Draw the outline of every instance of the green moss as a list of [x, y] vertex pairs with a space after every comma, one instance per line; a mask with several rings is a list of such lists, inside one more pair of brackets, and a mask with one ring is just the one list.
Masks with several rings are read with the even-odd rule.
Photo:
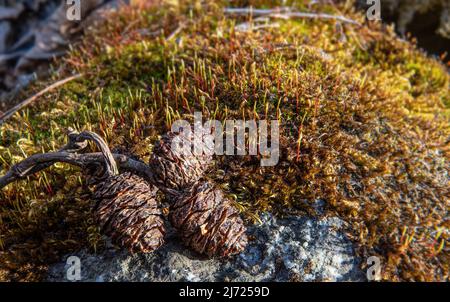
[[[257, 221], [260, 213], [270, 211], [279, 215], [295, 212], [317, 215], [312, 204], [319, 198], [326, 202], [326, 215], [337, 215], [349, 223], [348, 234], [354, 241], [360, 257], [381, 256], [384, 264], [383, 278], [387, 280], [443, 280], [448, 273], [448, 228], [444, 201], [448, 198], [449, 90], [450, 77], [444, 66], [420, 52], [412, 44], [400, 41], [391, 30], [376, 24], [359, 27], [345, 24], [341, 30], [330, 20], [273, 20], [279, 27], [243, 32], [235, 31], [236, 24], [248, 21], [246, 17], [233, 18], [223, 15], [222, 6], [231, 4], [207, 1], [145, 9], [126, 8], [111, 17], [110, 21], [87, 35], [84, 42], [65, 58], [66, 68], [54, 77], [62, 77], [73, 70], [83, 73], [83, 78], [67, 84], [43, 97], [32, 106], [20, 112], [0, 127], [0, 162], [2, 173], [30, 154], [58, 149], [66, 140], [64, 130], [70, 127], [95, 131], [104, 137], [113, 148], [147, 160], [156, 138], [168, 130], [172, 122], [179, 118], [191, 119], [193, 111], [200, 110], [207, 117], [223, 120], [233, 118], [278, 119], [282, 122], [281, 162], [273, 168], [261, 168], [256, 157], [218, 157], [208, 177], [218, 182], [250, 221]], [[101, 240], [89, 212], [89, 190], [83, 183], [82, 173], [76, 169], [61, 165], [3, 189], [0, 193], [1, 204], [0, 219], [0, 258], [6, 263], [0, 273], [3, 278], [33, 279], [29, 272], [33, 267], [45, 274], [45, 266], [65, 253], [83, 247], [94, 249], [101, 248]], [[271, 1], [243, 1], [235, 6], [273, 7]], [[362, 21], [362, 16], [340, 5], [339, 10], [351, 18]], [[334, 6], [320, 5], [317, 10], [338, 14]], [[185, 24], [173, 40], [165, 40], [180, 24]], [[64, 220], [73, 216], [69, 231]]]

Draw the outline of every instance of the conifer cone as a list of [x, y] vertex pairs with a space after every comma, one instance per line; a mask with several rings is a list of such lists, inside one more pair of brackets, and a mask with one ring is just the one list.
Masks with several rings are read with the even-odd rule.
[[208, 255], [209, 257], [216, 256], [220, 256], [225, 257], [237, 254], [244, 250], [248, 241], [245, 227], [237, 209], [232, 205], [230, 200], [226, 198], [221, 190], [216, 188], [211, 184], [207, 182], [200, 182], [184, 193], [180, 195], [171, 208], [169, 216], [171, 223], [179, 232], [184, 243], [199, 253]]
[[172, 150], [172, 143], [175, 137], [177, 136], [181, 138], [183, 142], [187, 142], [188, 145], [191, 142], [184, 136], [178, 134], [180, 133], [169, 132], [160, 139], [155, 145], [149, 164], [154, 174], [154, 181], [159, 188], [167, 193], [176, 194], [180, 191], [189, 188], [199, 180], [207, 169], [212, 160], [212, 155], [205, 154], [199, 155], [195, 154], [192, 150], [185, 154], [181, 154]]
[[138, 176], [127, 172], [117, 175], [108, 176], [105, 180], [98, 183], [95, 188], [94, 197], [97, 203], [94, 212], [103, 233], [111, 237], [112, 241], [121, 246], [127, 248], [132, 252], [152, 252], [164, 243], [165, 230], [162, 212], [157, 205], [156, 196], [157, 188], [149, 184], [144, 180]]

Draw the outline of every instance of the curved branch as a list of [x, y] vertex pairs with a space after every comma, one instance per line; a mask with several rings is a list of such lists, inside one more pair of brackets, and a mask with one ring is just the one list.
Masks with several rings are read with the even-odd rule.
[[[91, 166], [98, 165], [104, 165], [104, 155], [99, 152], [95, 153], [79, 154], [67, 152], [52, 152], [54, 153], [36, 154], [31, 156], [13, 166], [4, 176], [0, 178], [0, 189], [12, 182], [26, 177], [44, 169], [55, 163], [59, 162], [71, 164], [85, 169]], [[118, 166], [122, 168], [143, 176], [147, 180], [154, 183], [154, 177], [149, 166], [142, 162], [134, 160], [123, 154], [111, 154]]]
[[[81, 133], [69, 128], [67, 132], [68, 138], [68, 143], [57, 152], [39, 154], [35, 154], [14, 165], [4, 176], [0, 177], [0, 189], [14, 181], [21, 179], [45, 169], [58, 162], [66, 163], [77, 166], [83, 169], [99, 166], [100, 170], [104, 169], [106, 160], [106, 173], [109, 175], [115, 175], [119, 174], [118, 167], [139, 175], [155, 186], [160, 187], [154, 174], [149, 166], [139, 160], [134, 160], [123, 154], [113, 154], [106, 143], [100, 136], [93, 132], [85, 131]], [[84, 150], [87, 146], [87, 140], [92, 140], [103, 152], [79, 154], [78, 151]], [[169, 188], [160, 188], [165, 192], [172, 195], [176, 195], [180, 192]]]
[[[68, 143], [57, 151], [60, 152], [64, 152], [75, 153], [84, 150], [87, 146], [88, 145], [86, 141], [79, 141], [78, 139], [79, 133], [71, 128], [67, 129]], [[32, 168], [29, 172], [29, 176], [30, 175], [39, 171], [47, 168], [49, 167], [54, 163], [41, 163]]]
[[[87, 131], [83, 131], [82, 133], [79, 133], [75, 130], [71, 128], [67, 129], [68, 143], [57, 151], [60, 152], [75, 153], [84, 150], [87, 146], [87, 140], [92, 140], [101, 150], [106, 160], [107, 173], [115, 175], [119, 174], [118, 173], [118, 169], [111, 152], [105, 141], [101, 137], [95, 133]], [[54, 160], [37, 164], [30, 168], [26, 173], [30, 175], [47, 168], [54, 164]]]
[[4, 113], [0, 117], [0, 125], [4, 122], [17, 112], [31, 103], [41, 96], [50, 91], [68, 82], [79, 78], [83, 76], [81, 74], [77, 74], [61, 80], [51, 85], [40, 91], [34, 95], [18, 104]]
[[92, 140], [100, 149], [105, 158], [106, 169], [106, 173], [109, 175], [117, 175], [119, 174], [118, 170], [117, 165], [111, 152], [110, 149], [102, 137], [101, 137], [97, 134], [93, 132], [87, 131], [83, 131], [74, 138], [78, 142], [83, 142], [86, 140]]

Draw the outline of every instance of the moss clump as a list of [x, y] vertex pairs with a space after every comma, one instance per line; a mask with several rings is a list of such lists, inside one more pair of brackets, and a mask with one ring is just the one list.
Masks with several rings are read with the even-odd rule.
[[[84, 42], [64, 59], [64, 68], [57, 76], [61, 77], [73, 70], [83, 73], [84, 79], [66, 85], [40, 99], [34, 106], [20, 112], [0, 128], [2, 174], [13, 164], [33, 153], [53, 150], [64, 143], [64, 128], [96, 131], [118, 150], [148, 160], [154, 139], [169, 129], [174, 120], [180, 118], [190, 119], [194, 111], [202, 111], [205, 118], [226, 119], [279, 119], [282, 125], [281, 158], [277, 167], [261, 168], [256, 157], [219, 157], [210, 177], [219, 181], [249, 220], [257, 220], [260, 212], [269, 211], [282, 215], [293, 210], [316, 215], [314, 202], [319, 199], [326, 201], [326, 215], [338, 215], [349, 223], [348, 234], [355, 241], [359, 255], [364, 258], [377, 255], [382, 258], [384, 280], [447, 280], [449, 270], [447, 205], [449, 194], [449, 74], [441, 64], [420, 52], [411, 43], [400, 41], [390, 29], [378, 24], [337, 26], [334, 20], [271, 20], [280, 26], [242, 32], [236, 30], [236, 25], [250, 20], [246, 17], [233, 18], [222, 13], [226, 2], [206, 1], [143, 8], [127, 7], [110, 17], [111, 21], [87, 35]], [[0, 192], [0, 255], [4, 278], [30, 279], [27, 268], [41, 268], [64, 253], [82, 247], [101, 248], [101, 240], [95, 227], [90, 223], [89, 198], [80, 178], [81, 173], [63, 165], [10, 186]], [[323, 5], [316, 9], [329, 13], [341, 13], [362, 23], [364, 17], [348, 8]], [[270, 1], [232, 2], [237, 6], [271, 7]], [[172, 40], [165, 39], [174, 32], [178, 32]]]

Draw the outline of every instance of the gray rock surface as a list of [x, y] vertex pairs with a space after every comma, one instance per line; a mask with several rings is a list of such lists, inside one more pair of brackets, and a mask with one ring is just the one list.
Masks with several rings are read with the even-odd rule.
[[359, 259], [355, 256], [351, 242], [340, 231], [345, 223], [337, 218], [328, 218], [319, 220], [307, 217], [291, 217], [280, 219], [265, 214], [262, 226], [257, 225], [249, 227], [249, 234], [252, 240], [244, 253], [227, 260], [221, 259], [207, 259], [188, 250], [179, 243], [175, 233], [169, 232], [166, 245], [152, 254], [144, 254], [132, 255], [125, 251], [117, 251], [112, 246], [100, 254], [90, 254], [85, 251], [66, 256], [61, 262], [54, 265], [49, 270], [48, 281], [65, 281], [68, 267], [65, 260], [70, 256], [78, 256], [81, 261], [81, 281], [365, 281], [365, 275], [359, 268]]

